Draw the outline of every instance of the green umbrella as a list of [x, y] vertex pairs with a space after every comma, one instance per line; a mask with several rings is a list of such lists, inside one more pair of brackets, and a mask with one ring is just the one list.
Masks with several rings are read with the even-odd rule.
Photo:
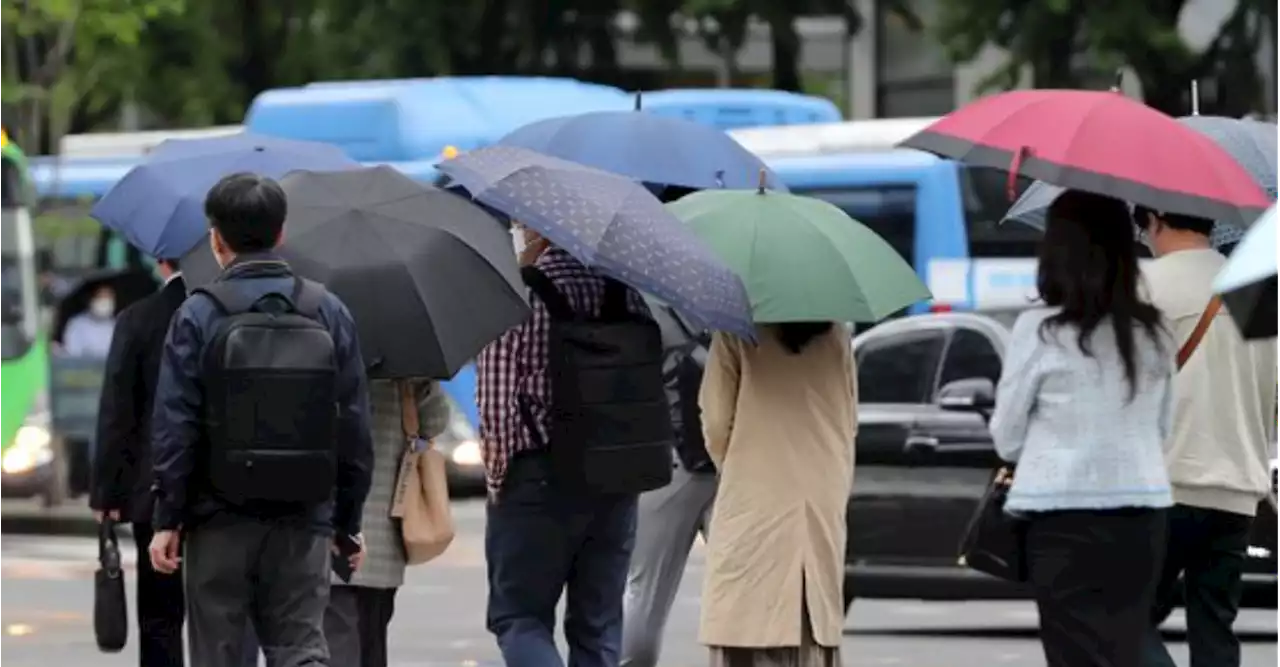
[[762, 190], [757, 191], [737, 190], [707, 190], [688, 195], [668, 205], [673, 214], [685, 222], [744, 280], [756, 323], [807, 321], [876, 322], [910, 305], [933, 296], [908, 264], [884, 239], [830, 203], [812, 198]]

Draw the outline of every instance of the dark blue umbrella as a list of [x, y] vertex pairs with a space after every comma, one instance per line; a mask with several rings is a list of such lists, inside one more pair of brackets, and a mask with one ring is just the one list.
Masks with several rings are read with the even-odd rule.
[[[1277, 124], [1247, 119], [1195, 115], [1179, 118], [1179, 122], [1208, 137], [1234, 158], [1275, 201], [1277, 193]], [[1048, 208], [1062, 191], [1061, 187], [1041, 181], [1035, 181], [1007, 212], [1002, 222], [1015, 221], [1041, 229], [1045, 227]], [[1216, 248], [1238, 242], [1245, 231], [1233, 223], [1217, 222], [1214, 227], [1212, 242]]]
[[756, 189], [762, 168], [766, 171], [768, 188], [785, 191], [785, 187], [760, 159], [718, 128], [682, 119], [635, 111], [601, 111], [538, 121], [515, 130], [500, 140], [497, 145], [516, 146], [621, 175], [650, 185], [705, 189]]
[[490, 146], [441, 163], [438, 168], [477, 200], [528, 226], [584, 263], [641, 291], [651, 293], [703, 327], [732, 332], [750, 338], [754, 336], [750, 306], [742, 280], [717, 258], [685, 225], [669, 213], [645, 187], [624, 177], [513, 146]]
[[248, 133], [241, 133], [222, 137], [188, 140], [168, 140], [156, 147], [142, 164], [130, 170], [91, 210], [91, 216], [117, 232], [142, 251], [154, 257], [174, 259], [180, 258], [203, 238], [208, 228], [202, 206], [207, 192], [219, 179], [232, 173], [246, 171], [277, 178], [292, 170], [334, 171], [360, 167], [338, 147], [319, 143], [282, 139]]

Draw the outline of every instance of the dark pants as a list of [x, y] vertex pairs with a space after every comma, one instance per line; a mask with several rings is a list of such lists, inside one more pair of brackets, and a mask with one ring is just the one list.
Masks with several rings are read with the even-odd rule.
[[324, 630], [329, 650], [331, 664], [338, 666], [361, 667], [388, 667], [388, 627], [394, 613], [395, 588], [370, 588], [354, 586], [332, 586], [324, 623]]
[[133, 535], [138, 553], [136, 580], [137, 591], [136, 610], [138, 627], [139, 665], [143, 667], [183, 667], [185, 663], [182, 630], [185, 614], [183, 583], [181, 572], [170, 575], [159, 573], [152, 568], [149, 553], [149, 546], [153, 536], [152, 526], [148, 523], [134, 522]]
[[1242, 591], [1242, 575], [1253, 517], [1214, 510], [1178, 505], [1170, 511], [1168, 549], [1151, 619], [1144, 665], [1148, 667], [1173, 667], [1175, 663], [1164, 646], [1157, 626], [1179, 602], [1178, 579], [1182, 576], [1187, 620], [1187, 637], [1192, 667], [1239, 667], [1241, 663], [1240, 644], [1232, 628], [1238, 612]]
[[619, 660], [623, 615], [623, 597], [636, 524], [636, 495], [606, 496], [576, 493], [558, 487], [549, 480], [545, 458], [537, 454], [524, 454], [512, 459], [500, 498], [487, 506], [486, 549], [489, 590], [486, 627], [495, 635], [507, 667], [554, 667], [564, 665], [554, 642], [555, 611], [561, 593], [566, 593], [566, 608], [563, 626], [571, 667], [615, 667]]
[[324, 613], [327, 606], [331, 539], [305, 526], [275, 524], [253, 520], [225, 518], [217, 523], [198, 527], [188, 535], [185, 546], [186, 591], [192, 663], [197, 667], [241, 667], [246, 655], [250, 626], [256, 632], [269, 667], [322, 667], [330, 664], [323, 632]]
[[1031, 514], [1026, 539], [1030, 579], [1039, 609], [1041, 640], [1049, 667], [1134, 667], [1140, 663], [1145, 635], [1165, 547], [1166, 531], [1166, 512], [1162, 510], [1129, 509], [1100, 511], [1068, 511]]

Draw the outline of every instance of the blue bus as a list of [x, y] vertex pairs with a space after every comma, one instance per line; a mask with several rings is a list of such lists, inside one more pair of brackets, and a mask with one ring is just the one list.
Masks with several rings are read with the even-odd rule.
[[[63, 146], [87, 146], [82, 156], [65, 149], [62, 156], [34, 158], [31, 174], [43, 204], [36, 226], [51, 244], [59, 247], [57, 264], [109, 265], [146, 262], [117, 236], [88, 218], [88, 209], [153, 147], [167, 138], [193, 138], [247, 130], [263, 134], [335, 144], [366, 164], [389, 164], [418, 181], [431, 182], [438, 176], [434, 165], [452, 150], [471, 150], [493, 142], [522, 125], [541, 119], [589, 111], [634, 109], [635, 96], [620, 89], [568, 79], [525, 77], [447, 77], [443, 78], [313, 83], [305, 86], [265, 91], [253, 101], [242, 126], [168, 132], [150, 132], [74, 137]], [[727, 129], [753, 124], [776, 125], [840, 120], [839, 111], [827, 100], [793, 93], [717, 89], [643, 92], [642, 107], [651, 112], [683, 117]], [[473, 369], [466, 369], [448, 385], [454, 397], [475, 424]]]
[[[909, 312], [960, 309], [982, 310], [1006, 318], [1029, 304], [1034, 292], [1036, 250], [1041, 233], [1021, 225], [997, 225], [1009, 206], [1007, 173], [992, 169], [975, 168], [919, 151], [895, 148], [896, 143], [927, 125], [932, 119], [888, 119], [736, 131], [732, 133], [744, 146], [762, 156], [793, 193], [817, 197], [835, 204], [885, 238], [917, 271], [935, 296], [931, 303], [914, 306]], [[1026, 178], [1016, 182], [1019, 191], [1027, 186]]]

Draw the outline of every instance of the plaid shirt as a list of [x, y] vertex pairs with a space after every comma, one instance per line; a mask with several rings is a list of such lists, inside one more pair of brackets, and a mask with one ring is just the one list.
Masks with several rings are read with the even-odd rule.
[[[542, 301], [531, 295], [532, 316], [524, 323], [511, 329], [481, 352], [476, 361], [477, 381], [476, 392], [487, 484], [490, 497], [496, 498], [505, 477], [509, 459], [514, 453], [536, 448], [538, 442], [547, 442], [551, 392], [548, 374], [548, 345], [551, 317]], [[575, 312], [598, 314], [602, 305], [605, 287], [604, 279], [563, 250], [553, 247], [543, 253], [535, 264], [567, 299]], [[629, 290], [629, 309], [636, 313], [648, 315], [649, 311], [642, 297], [633, 290]], [[522, 419], [520, 407], [522, 402], [528, 405], [540, 434], [536, 440]]]

